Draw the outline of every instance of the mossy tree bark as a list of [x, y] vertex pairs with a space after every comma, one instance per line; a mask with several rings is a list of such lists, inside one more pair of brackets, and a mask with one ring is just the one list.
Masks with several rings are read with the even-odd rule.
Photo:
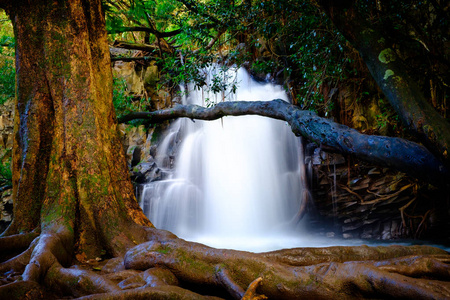
[[112, 103], [112, 77], [105, 25], [100, 1], [81, 1], [20, 1], [11, 3], [5, 7], [13, 22], [16, 41], [17, 92], [15, 123], [15, 142], [13, 154], [13, 178], [14, 220], [3, 235], [11, 235], [41, 229], [41, 237], [46, 234], [57, 234], [69, 254], [75, 248], [81, 259], [98, 257], [106, 251], [111, 255], [120, 254], [131, 246], [144, 241], [145, 235], [141, 225], [152, 226], [140, 209], [135, 199], [116, 125], [114, 109]]

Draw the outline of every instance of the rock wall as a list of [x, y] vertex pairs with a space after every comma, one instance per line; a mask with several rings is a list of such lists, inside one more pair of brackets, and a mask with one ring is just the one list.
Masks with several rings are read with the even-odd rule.
[[[14, 112], [14, 99], [10, 99], [3, 104], [5, 105], [0, 105], [0, 163], [3, 164], [10, 160], [13, 143]], [[11, 221], [12, 217], [12, 198], [11, 194], [12, 192], [11, 188], [6, 185], [0, 185], [0, 234], [8, 226]]]
[[[147, 109], [152, 110], [157, 110], [166, 108], [172, 105], [172, 101], [173, 97], [169, 91], [159, 85], [160, 77], [160, 72], [156, 63], [156, 61], [146, 61], [134, 61], [130, 62], [116, 61], [113, 62], [112, 70], [115, 77], [121, 78], [125, 80], [127, 93], [135, 98], [146, 99], [149, 106]], [[112, 55], [120, 55], [134, 57], [138, 57], [143, 55], [141, 51], [131, 50], [126, 50], [118, 48], [110, 48]]]
[[3, 105], [0, 105], [0, 157], [4, 156], [4, 153], [12, 149], [13, 140], [12, 136], [14, 124], [14, 99], [7, 100]]
[[137, 127], [129, 125], [120, 124], [119, 129], [122, 135], [122, 141], [127, 158], [127, 162], [130, 170], [130, 175], [133, 182], [137, 185], [147, 182], [163, 179], [164, 173], [156, 161], [157, 149], [157, 140], [163, 128], [155, 127], [147, 129], [144, 125], [137, 126]]

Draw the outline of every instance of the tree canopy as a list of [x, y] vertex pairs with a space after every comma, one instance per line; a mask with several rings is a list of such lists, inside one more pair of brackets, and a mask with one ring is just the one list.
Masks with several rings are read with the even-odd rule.
[[[219, 91], [229, 88], [221, 79], [222, 73], [207, 87], [204, 73], [196, 71], [213, 63], [220, 63], [224, 67], [245, 65], [255, 77], [269, 78], [284, 85], [294, 104], [302, 109], [313, 110], [320, 116], [332, 118], [339, 123], [352, 127], [356, 126], [359, 121], [367, 123], [367, 119], [358, 113], [365, 106], [372, 106], [374, 101], [378, 111], [374, 117], [377, 125], [366, 128], [364, 133], [387, 135], [405, 138], [425, 145], [448, 168], [448, 93], [449, 54], [447, 50], [448, 22], [446, 5], [440, 2], [416, 1], [409, 2], [395, 1], [389, 4], [377, 2], [346, 1], [338, 5], [329, 1], [190, 1], [160, 2], [132, 1], [119, 7], [115, 4], [107, 4], [110, 17], [109, 30], [116, 46], [149, 51], [162, 70], [159, 84], [177, 88], [180, 83], [191, 81], [197, 86]], [[133, 32], [134, 42], [121, 40], [116, 34]], [[345, 97], [357, 98], [347, 103]], [[231, 91], [240, 83], [234, 82]], [[417, 10], [428, 12], [419, 15]], [[349, 110], [353, 116], [348, 118]]]

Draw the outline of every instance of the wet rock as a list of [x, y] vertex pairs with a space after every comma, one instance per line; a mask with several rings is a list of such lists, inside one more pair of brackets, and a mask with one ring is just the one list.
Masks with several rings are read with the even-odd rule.
[[150, 152], [152, 145], [152, 137], [154, 130], [153, 128], [147, 130], [144, 125], [139, 126], [137, 127], [129, 125], [123, 124], [119, 124], [119, 131], [122, 136], [122, 141], [125, 151], [129, 167], [133, 167], [141, 162], [150, 161], [153, 157]]
[[131, 167], [133, 167], [140, 163], [141, 161], [141, 157], [142, 151], [140, 146], [135, 146], [132, 151], [131, 158]]
[[13, 214], [13, 204], [12, 193], [12, 189], [9, 189], [0, 194], [0, 233], [4, 231], [8, 226], [12, 220]]
[[142, 163], [133, 168], [133, 172], [132, 177], [133, 181], [134, 181], [139, 184], [144, 183], [155, 181], [163, 179], [163, 173], [156, 163], [152, 161], [148, 162]]

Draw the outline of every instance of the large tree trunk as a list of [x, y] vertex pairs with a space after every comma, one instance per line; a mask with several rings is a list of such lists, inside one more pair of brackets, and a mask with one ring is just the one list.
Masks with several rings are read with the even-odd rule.
[[[411, 130], [430, 151], [443, 160], [446, 166], [450, 168], [450, 123], [443, 118], [432, 106], [427, 100], [417, 84], [409, 75], [405, 66], [395, 51], [396, 40], [376, 24], [371, 24], [367, 19], [367, 8], [358, 8], [356, 1], [352, 0], [340, 1], [320, 0], [320, 4], [330, 17], [338, 29], [359, 52], [376, 82], [400, 117], [404, 125]], [[367, 4], [368, 8], [373, 4]]]
[[140, 225], [152, 226], [140, 209], [135, 199], [116, 125], [114, 109], [112, 103], [112, 77], [109, 52], [105, 29], [105, 23], [100, 1], [33, 1], [25, 5], [19, 1], [9, 5], [8, 12], [13, 22], [16, 40], [17, 96], [15, 120], [15, 142], [13, 154], [13, 180], [14, 220], [3, 235], [8, 235], [31, 231], [40, 227], [43, 234], [59, 234], [68, 253], [72, 253], [74, 245], [81, 260], [100, 256], [106, 250], [111, 256], [121, 253], [131, 246], [144, 241], [145, 235]]

